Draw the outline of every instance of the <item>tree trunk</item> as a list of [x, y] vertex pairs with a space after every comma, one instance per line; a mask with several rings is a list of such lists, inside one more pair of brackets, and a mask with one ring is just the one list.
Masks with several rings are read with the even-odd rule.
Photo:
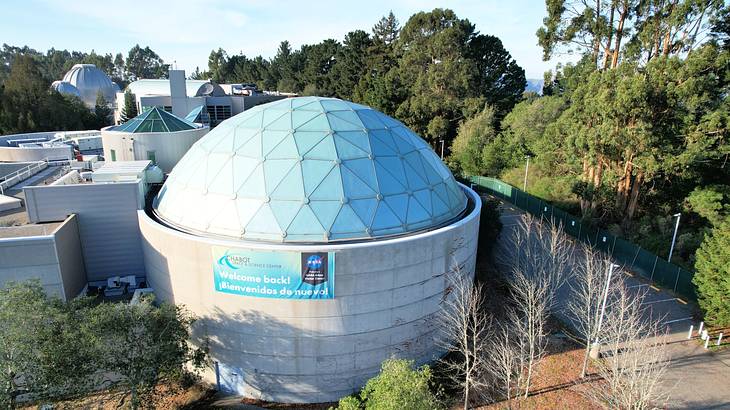
[[609, 31], [606, 43], [605, 56], [604, 54], [603, 68], [604, 70], [608, 68], [611, 54], [611, 45], [613, 37], [613, 24], [615, 11], [615, 7], [612, 3], [610, 14], [609, 23], [608, 25]]
[[628, 5], [624, 1], [623, 7], [620, 12], [619, 17], [618, 26], [616, 32], [615, 46], [614, 46], [612, 63], [611, 67], [616, 68], [618, 64], [620, 50], [623, 32], [624, 25], [629, 13]]
[[590, 352], [591, 342], [590, 340], [587, 340], [586, 344], [586, 348], [581, 372], [581, 378], [583, 378], [586, 376], [587, 366], [589, 356]]
[[667, 30], [665, 34], [664, 42], [663, 47], [663, 54], [665, 57], [669, 55], [672, 49], [672, 27], [670, 23], [672, 14], [674, 9], [678, 2], [678, 0], [676, 0], [670, 4], [669, 10], [667, 14]]
[[639, 171], [634, 179], [632, 186], [630, 197], [628, 205], [626, 212], [626, 222], [628, 223], [633, 217], [637, 208], [641, 185], [643, 184], [644, 174], [642, 171]]
[[596, 66], [598, 65], [599, 51], [600, 53], [601, 38], [599, 34], [600, 29], [601, 9], [601, 0], [596, 0], [596, 14], [594, 30], [594, 40], [593, 59]]

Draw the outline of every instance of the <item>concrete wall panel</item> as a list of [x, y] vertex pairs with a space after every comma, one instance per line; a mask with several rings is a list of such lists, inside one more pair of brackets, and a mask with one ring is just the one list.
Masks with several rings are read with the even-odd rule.
[[[319, 245], [284, 245], [211, 239], [180, 232], [159, 224], [141, 210], [139, 216], [148, 281], [161, 299], [183, 304], [200, 317], [195, 334], [209, 334], [212, 359], [218, 362], [223, 387], [247, 396], [283, 402], [318, 402], [335, 400], [358, 389], [379, 370], [382, 360], [392, 356], [410, 358], [421, 364], [434, 359], [443, 353], [434, 342], [438, 331], [435, 320], [440, 308], [446, 285], [444, 274], [454, 262], [460, 264], [464, 275], [473, 276], [480, 209], [478, 205], [471, 213], [454, 224], [432, 231], [399, 238], [363, 243]], [[257, 298], [219, 293], [214, 290], [212, 267], [214, 246], [295, 252], [311, 251], [336, 252], [335, 299], [314, 301]], [[214, 382], [215, 374], [211, 370], [205, 377]], [[469, 191], [472, 201], [479, 202], [478, 197]]]
[[64, 220], [69, 214], [77, 214], [78, 227], [85, 269], [89, 281], [104, 281], [109, 277], [120, 275], [128, 275], [145, 276], [145, 270], [137, 214], [141, 201], [139, 184], [135, 182], [123, 183], [66, 185], [60, 186], [37, 186], [24, 188], [27, 211], [31, 222], [46, 222]]

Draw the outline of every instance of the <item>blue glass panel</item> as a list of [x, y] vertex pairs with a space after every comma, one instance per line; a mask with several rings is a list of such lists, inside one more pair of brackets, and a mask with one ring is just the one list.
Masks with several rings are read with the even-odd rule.
[[383, 201], [380, 201], [372, 224], [372, 229], [377, 230], [391, 228], [399, 228], [402, 226], [402, 222], [398, 218]]
[[342, 207], [330, 229], [330, 232], [334, 235], [345, 233], [350, 233], [357, 234], [356, 237], [363, 237], [367, 236], [366, 230], [366, 226], [355, 212], [347, 205], [342, 206]]
[[[305, 192], [307, 196], [311, 195], [314, 191], [323, 181], [335, 166], [334, 162], [327, 160], [304, 160], [301, 165], [302, 166], [303, 180]], [[337, 171], [332, 179], [336, 185], [341, 185], [341, 181]], [[331, 198], [334, 199], [339, 199], [341, 195]]]
[[333, 166], [331, 170], [317, 186], [312, 185], [314, 190], [309, 197], [310, 200], [340, 200], [344, 197], [343, 186], [343, 179], [341, 176], [341, 170], [339, 166]]
[[405, 223], [407, 219], [408, 205], [408, 195], [402, 194], [401, 195], [385, 196], [384, 200], [386, 203], [395, 214], [402, 223]]
[[368, 199], [361, 199], [351, 200], [349, 204], [353, 210], [357, 215], [362, 222], [368, 227], [371, 223], [378, 205], [378, 201], [372, 197]]
[[329, 231], [340, 211], [342, 204], [340, 201], [312, 201], [309, 205], [325, 231]]
[[286, 201], [278, 200], [276, 201], [272, 201], [269, 205], [276, 220], [282, 232], [286, 231], [292, 221], [298, 213], [302, 205], [302, 201]]
[[303, 157], [309, 159], [325, 159], [334, 160], [338, 158], [337, 151], [335, 147], [334, 139], [332, 135], [328, 135], [321, 140], [318, 144], [307, 152]]
[[276, 187], [272, 191], [271, 187], [267, 187], [270, 193], [270, 197], [273, 199], [278, 199], [303, 200], [305, 196], [304, 191], [304, 186], [302, 178], [302, 173], [300, 165], [297, 163], [291, 169], [287, 175], [282, 179]]
[[314, 214], [310, 206], [304, 204], [297, 215], [289, 226], [287, 234], [297, 235], [310, 234], [315, 234], [322, 238], [324, 230], [319, 221]]
[[339, 166], [342, 179], [342, 184], [344, 189], [344, 193], [347, 198], [351, 199], [369, 197], [375, 197], [376, 193], [368, 184], [345, 167]]

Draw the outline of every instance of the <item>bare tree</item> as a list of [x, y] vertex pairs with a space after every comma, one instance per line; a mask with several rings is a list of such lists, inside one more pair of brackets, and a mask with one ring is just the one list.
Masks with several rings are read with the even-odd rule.
[[[574, 279], [571, 283], [571, 296], [567, 305], [568, 311], [571, 316], [572, 324], [585, 342], [585, 350], [581, 374], [581, 378], [585, 377], [591, 348], [591, 342], [595, 340], [598, 335], [598, 328], [602, 303], [605, 296], [612, 298], [616, 286], [609, 286], [609, 293], [605, 295], [608, 278], [608, 271], [612, 262], [597, 250], [588, 246], [581, 248], [582, 256], [575, 265], [574, 274]], [[613, 283], [619, 283], [622, 275], [617, 273], [614, 277], [619, 278]]]
[[474, 282], [470, 276], [464, 275], [457, 264], [445, 275], [448, 282], [448, 293], [443, 303], [443, 308], [439, 317], [439, 325], [442, 333], [439, 342], [441, 346], [458, 355], [458, 359], [443, 359], [448, 374], [456, 384], [463, 390], [464, 398], [463, 407], [467, 409], [471, 398], [483, 395], [487, 386], [485, 377], [486, 359], [489, 355], [486, 349], [490, 333], [491, 317], [483, 311], [484, 299], [482, 285]]
[[521, 361], [520, 354], [523, 349], [515, 332], [507, 322], [499, 323], [493, 336], [490, 340], [487, 358], [487, 372], [496, 388], [501, 391], [504, 397], [508, 402], [513, 397], [512, 393], [518, 378], [520, 368], [519, 364]]
[[624, 283], [620, 283], [615, 288], [614, 297], [607, 311], [600, 337], [605, 346], [602, 358], [595, 363], [598, 375], [603, 379], [603, 383], [597, 383], [584, 390], [587, 396], [607, 409], [631, 409], [642, 410], [660, 406], [667, 397], [666, 391], [661, 388], [661, 381], [667, 370], [669, 363], [666, 336], [661, 330], [660, 319], [651, 317], [642, 307], [643, 294], [632, 294]]
[[508, 312], [508, 321], [514, 328], [517, 338], [516, 342], [520, 345], [518, 384], [523, 390], [524, 397], [528, 396], [535, 365], [545, 355], [547, 344], [547, 336], [546, 323], [556, 303], [556, 294], [568, 278], [573, 254], [573, 245], [560, 226], [525, 215], [521, 219], [514, 233], [512, 241], [512, 255], [505, 255], [510, 267], [508, 277], [511, 293], [512, 305]]

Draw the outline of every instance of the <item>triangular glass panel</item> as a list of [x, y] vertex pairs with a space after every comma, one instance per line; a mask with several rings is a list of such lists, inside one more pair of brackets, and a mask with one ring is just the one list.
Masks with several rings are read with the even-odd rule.
[[[305, 193], [307, 196], [311, 195], [314, 191], [335, 166], [334, 162], [327, 160], [304, 160], [301, 165], [303, 177]], [[336, 177], [339, 180], [339, 176]], [[338, 181], [338, 184], [342, 184]]]
[[274, 200], [269, 205], [279, 225], [281, 232], [286, 232], [290, 224], [299, 211], [302, 205], [302, 201], [290, 201]]
[[343, 205], [334, 222], [331, 226], [330, 232], [335, 235], [341, 235], [347, 233], [353, 233], [351, 234], [360, 233], [356, 236], [367, 236], [366, 232], [367, 226], [363, 224], [360, 218], [348, 205]]
[[262, 139], [262, 134], [258, 130], [255, 134], [243, 144], [235, 149], [236, 155], [249, 157], [254, 158], [263, 158]]
[[411, 197], [408, 203], [407, 220], [407, 224], [415, 224], [426, 220], [430, 220], [431, 216], [429, 212], [422, 207], [414, 197]]
[[259, 111], [237, 124], [237, 127], [242, 128], [248, 128], [259, 129], [263, 128], [263, 112]]
[[383, 201], [380, 201], [377, 208], [376, 213], [371, 226], [373, 230], [378, 230], [392, 228], [401, 228], [402, 224], [401, 220], [397, 217]]
[[266, 188], [264, 178], [263, 164], [258, 164], [255, 168], [245, 180], [239, 188], [238, 186], [236, 192], [238, 197], [256, 198], [263, 199], [266, 195]]
[[291, 113], [287, 111], [286, 112], [276, 111], [270, 111], [266, 110], [264, 116], [263, 122], [264, 124], [263, 128], [267, 130], [271, 130], [288, 131], [292, 129]]
[[208, 161], [208, 166], [206, 178], [206, 184], [208, 192], [231, 196], [234, 191], [233, 182], [233, 165], [230, 158], [220, 160], [222, 165], [217, 165], [213, 167], [210, 165], [215, 161], [219, 161], [213, 157], [213, 161]]
[[288, 135], [266, 155], [266, 159], [299, 159], [299, 152], [297, 146], [293, 137]]
[[262, 136], [262, 148], [263, 156], [265, 157], [283, 140], [290, 137], [289, 131], [282, 131], [268, 130], [268, 129], [263, 131]]
[[373, 197], [377, 194], [368, 184], [357, 176], [351, 171], [346, 168], [347, 167], [339, 167], [342, 178], [342, 183], [345, 196], [350, 199], [355, 199]]
[[306, 181], [308, 190], [314, 189], [309, 196], [309, 200], [340, 200], [344, 197], [343, 188], [343, 182], [340, 173], [340, 167], [333, 166], [329, 173], [317, 185], [313, 184], [309, 185], [309, 181]]
[[351, 110], [348, 104], [344, 101], [336, 99], [323, 99], [319, 102], [326, 111], [336, 111]]
[[356, 111], [356, 113], [360, 119], [363, 124], [370, 130], [381, 129], [385, 129], [385, 124], [381, 121], [379, 117], [375, 111], [366, 109], [367, 110], [360, 110]]
[[349, 203], [354, 212], [356, 213], [365, 226], [369, 226], [372, 222], [374, 215], [378, 205], [378, 201], [372, 197], [367, 199], [361, 199], [351, 200]]
[[337, 150], [338, 157], [344, 160], [348, 159], [361, 158], [368, 158], [369, 153], [359, 148], [340, 136], [340, 132], [334, 135], [334, 139]]
[[414, 197], [419, 203], [424, 210], [429, 213], [429, 217], [433, 213], [432, 208], [431, 197], [431, 193], [430, 189], [424, 189], [422, 190], [418, 190], [413, 193]]
[[314, 214], [311, 208], [307, 205], [303, 205], [297, 215], [289, 226], [286, 234], [299, 235], [315, 234], [320, 236], [324, 234], [324, 229]]
[[375, 163], [376, 167], [376, 174], [378, 181], [378, 188], [381, 194], [386, 195], [399, 194], [407, 191], [405, 174], [396, 175], [400, 168], [395, 166], [386, 167], [379, 161], [388, 157], [385, 157], [376, 159]]
[[371, 153], [370, 142], [369, 137], [365, 131], [341, 131], [334, 134], [338, 137], [342, 138], [351, 144], [355, 146], [361, 150], [366, 153]]
[[273, 234], [283, 232], [280, 227], [270, 207], [270, 204], [263, 204], [245, 227], [246, 232]]
[[378, 182], [375, 173], [375, 168], [372, 160], [366, 158], [364, 159], [355, 159], [343, 161], [343, 166], [347, 167], [352, 172], [362, 180], [374, 191], [378, 191]]
[[329, 231], [340, 211], [340, 208], [343, 206], [340, 201], [324, 201], [316, 200], [318, 201], [313, 201], [309, 204], [325, 231]]
[[291, 104], [293, 110], [311, 111], [315, 111], [322, 112], [323, 108], [316, 97], [306, 97], [302, 98], [298, 98], [294, 99]]
[[357, 115], [352, 111], [339, 111], [335, 112], [326, 113], [331, 129], [335, 131], [355, 131], [359, 130], [361, 131], [365, 128]]
[[304, 194], [301, 168], [298, 163], [297, 163], [283, 179], [279, 183], [275, 188], [268, 187], [269, 192], [272, 199], [285, 200], [303, 200], [305, 196]]
[[296, 131], [294, 134], [295, 143], [296, 143], [300, 157], [304, 155], [321, 141], [327, 135], [326, 133], [317, 131], [313, 132]]
[[403, 194], [401, 195], [397, 195], [385, 196], [384, 201], [396, 215], [401, 222], [405, 223], [407, 219], [408, 205], [408, 195]]
[[322, 131], [326, 132], [331, 130], [327, 117], [323, 112], [314, 117], [310, 120], [295, 128], [295, 130], [300, 131]]
[[337, 160], [338, 156], [334, 141], [333, 135], [327, 135], [315, 146], [302, 156], [306, 159]]
[[398, 147], [399, 152], [402, 154], [406, 154], [411, 152], [415, 150], [415, 147], [410, 143], [410, 138], [402, 136], [397, 132], [398, 128], [394, 129], [391, 129], [393, 139]]
[[317, 116], [321, 113], [314, 111], [308, 111], [296, 110], [291, 113], [292, 119], [292, 129], [297, 129]]
[[[399, 154], [397, 146], [389, 130], [370, 130], [369, 135], [376, 140], [385, 145], [388, 149], [384, 148], [378, 149], [384, 151], [392, 151], [394, 156]], [[373, 153], [380, 155], [391, 155], [374, 151], [377, 145], [378, 145], [372, 140], [371, 145], [373, 148]]]
[[268, 160], [264, 162], [264, 174], [267, 193], [271, 193], [279, 184], [281, 181], [291, 170], [299, 162], [296, 160]]
[[260, 164], [259, 160], [246, 157], [235, 156], [232, 160], [233, 168], [232, 172], [233, 182], [233, 191], [237, 192], [243, 183], [247, 181], [256, 167]]

